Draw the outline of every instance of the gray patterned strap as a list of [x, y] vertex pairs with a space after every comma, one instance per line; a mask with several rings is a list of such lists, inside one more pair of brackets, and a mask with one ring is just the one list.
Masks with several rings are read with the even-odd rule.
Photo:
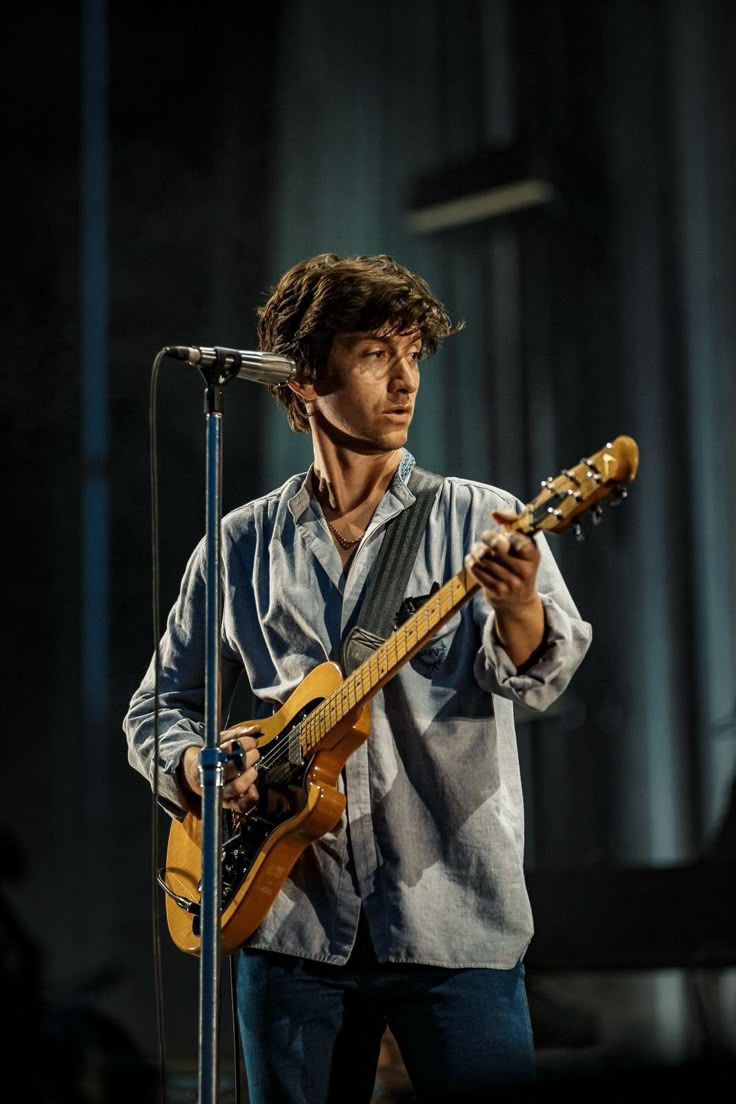
[[408, 580], [428, 518], [443, 478], [416, 465], [409, 476], [408, 485], [415, 496], [415, 502], [404, 510], [390, 523], [369, 582], [369, 589], [365, 596], [357, 623], [346, 636], [342, 646], [342, 664], [345, 674], [349, 674], [394, 631], [396, 614], [403, 599]]

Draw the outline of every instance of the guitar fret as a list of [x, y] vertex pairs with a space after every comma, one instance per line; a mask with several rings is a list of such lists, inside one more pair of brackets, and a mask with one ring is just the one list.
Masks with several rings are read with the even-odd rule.
[[302, 744], [306, 753], [315, 748], [323, 737], [353, 709], [379, 689], [388, 675], [426, 640], [438, 626], [478, 585], [463, 567], [461, 572], [452, 578], [434, 594], [384, 642], [315, 709], [302, 728]]
[[[302, 729], [302, 745], [308, 749], [316, 747], [326, 734], [348, 714], [385, 684], [398, 666], [416, 652], [440, 624], [448, 619], [479, 585], [464, 567], [457, 574], [431, 595], [415, 613], [383, 643], [331, 694], [315, 710]], [[615, 444], [608, 443], [604, 450], [584, 459], [575, 470], [576, 515], [609, 489], [602, 483], [610, 484], [615, 477], [619, 482], [629, 482], [634, 478], [638, 461], [636, 443], [627, 438], [616, 438], [617, 442], [627, 446], [623, 467], [621, 460], [616, 464]], [[534, 510], [545, 506], [552, 494], [564, 492], [566, 480], [572, 483], [570, 470], [564, 470], [558, 479], [544, 481], [542, 492], [527, 505], [510, 528], [532, 533], [539, 529], [552, 530], [560, 528], [561, 519], [545, 510], [542, 520], [535, 521]], [[601, 456], [605, 464], [602, 474], [597, 462]]]
[[[304, 724], [302, 743], [309, 749], [316, 747], [326, 734], [348, 714], [385, 684], [400, 664], [414, 655], [440, 624], [445, 622], [479, 585], [464, 566], [460, 572], [432, 594], [409, 619], [392, 634], [331, 694], [313, 712], [310, 725]], [[546, 509], [538, 521], [532, 512], [547, 505], [553, 492], [558, 494], [558, 483], [564, 489], [563, 476], [556, 480], [544, 481], [542, 493], [528, 504], [510, 527], [532, 534], [539, 529], [552, 530], [560, 528], [559, 510], [552, 513]], [[576, 501], [581, 498], [591, 503], [601, 497], [602, 488], [592, 473], [597, 454], [581, 463]], [[615, 474], [620, 481], [631, 481], [636, 471], [636, 446], [633, 442], [627, 473], [605, 469], [609, 483]], [[608, 450], [614, 446], [607, 445], [603, 460], [614, 461]], [[575, 514], [584, 508], [577, 505]]]
[[[398, 666], [418, 650], [422, 643], [430, 637], [433, 631], [459, 607], [479, 585], [464, 566], [460, 572], [442, 586], [406, 621], [321, 703], [303, 723], [300, 742], [306, 753], [316, 748], [320, 742], [348, 713], [378, 690]], [[538, 528], [554, 528], [556, 524], [546, 513], [543, 525], [528, 524], [530, 507], [549, 496], [548, 487], [519, 516], [514, 527], [533, 532]], [[581, 471], [578, 488], [584, 500], [598, 496], [599, 491], [589, 471]]]

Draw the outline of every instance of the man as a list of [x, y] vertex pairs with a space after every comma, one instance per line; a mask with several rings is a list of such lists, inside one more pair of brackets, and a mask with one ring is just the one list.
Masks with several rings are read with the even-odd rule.
[[[490, 1087], [533, 1079], [534, 1059], [522, 960], [534, 932], [523, 872], [523, 806], [513, 718], [514, 701], [543, 710], [562, 693], [590, 644], [590, 626], [581, 620], [545, 541], [505, 531], [522, 504], [506, 491], [466, 479], [449, 476], [441, 481], [407, 586], [407, 595], [421, 598], [465, 565], [482, 586], [371, 702], [371, 736], [347, 760], [343, 774], [348, 809], [339, 824], [305, 849], [262, 923], [239, 953], [238, 1008], [250, 1097], [254, 1104], [371, 1100], [381, 1037], [389, 1024], [419, 1100], [472, 1100]], [[260, 348], [295, 360], [295, 379], [273, 390], [294, 430], [311, 433], [315, 463], [273, 492], [232, 512], [223, 521], [224, 608], [222, 630], [223, 717], [243, 671], [265, 717], [278, 710], [314, 666], [340, 656], [340, 645], [357, 616], [387, 526], [416, 500], [409, 486], [414, 460], [405, 447], [419, 387], [421, 360], [457, 329], [424, 281], [387, 256], [341, 258], [327, 253], [297, 264], [283, 276], [258, 314]], [[190, 558], [163, 642], [160, 687], [161, 800], [179, 817], [201, 792], [198, 771], [204, 728], [204, 544]], [[154, 660], [124, 719], [132, 766], [152, 777]], [[242, 773], [227, 772], [222, 805], [245, 817], [258, 797], [258, 728], [242, 725], [236, 731], [244, 753]]]

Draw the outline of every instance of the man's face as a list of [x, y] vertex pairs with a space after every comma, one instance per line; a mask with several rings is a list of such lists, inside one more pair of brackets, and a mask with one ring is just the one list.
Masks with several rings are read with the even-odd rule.
[[314, 389], [315, 397], [310, 404], [317, 426], [335, 442], [365, 452], [391, 451], [405, 445], [419, 383], [419, 361], [422, 344], [418, 331], [388, 335], [379, 331], [372, 333], [337, 334], [333, 339], [324, 378], [316, 383]]

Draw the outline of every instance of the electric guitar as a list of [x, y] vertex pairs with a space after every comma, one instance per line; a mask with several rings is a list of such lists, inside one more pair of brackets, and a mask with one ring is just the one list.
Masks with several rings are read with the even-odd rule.
[[[254, 721], [263, 731], [255, 740], [260, 752], [257, 804], [243, 817], [224, 809], [221, 854], [221, 948], [224, 955], [234, 952], [257, 928], [264, 919], [292, 869], [306, 847], [337, 825], [347, 801], [338, 789], [340, 773], [350, 755], [368, 738], [370, 731], [370, 700], [476, 592], [480, 585], [464, 567], [438, 590], [346, 678], [335, 662], [324, 662], [311, 671], [278, 711], [269, 718]], [[592, 507], [599, 514], [604, 496], [626, 497], [626, 485], [634, 480], [638, 466], [638, 446], [632, 438], [621, 435], [573, 467], [543, 481], [541, 491], [506, 528], [531, 535], [539, 531], [558, 533], [578, 523], [579, 516]], [[202, 864], [202, 818], [192, 811], [170, 826], [165, 870], [159, 873], [159, 883], [166, 893], [166, 911], [169, 933], [179, 950], [196, 955], [200, 952], [200, 883]], [[225, 741], [231, 729], [225, 729], [221, 735]]]

